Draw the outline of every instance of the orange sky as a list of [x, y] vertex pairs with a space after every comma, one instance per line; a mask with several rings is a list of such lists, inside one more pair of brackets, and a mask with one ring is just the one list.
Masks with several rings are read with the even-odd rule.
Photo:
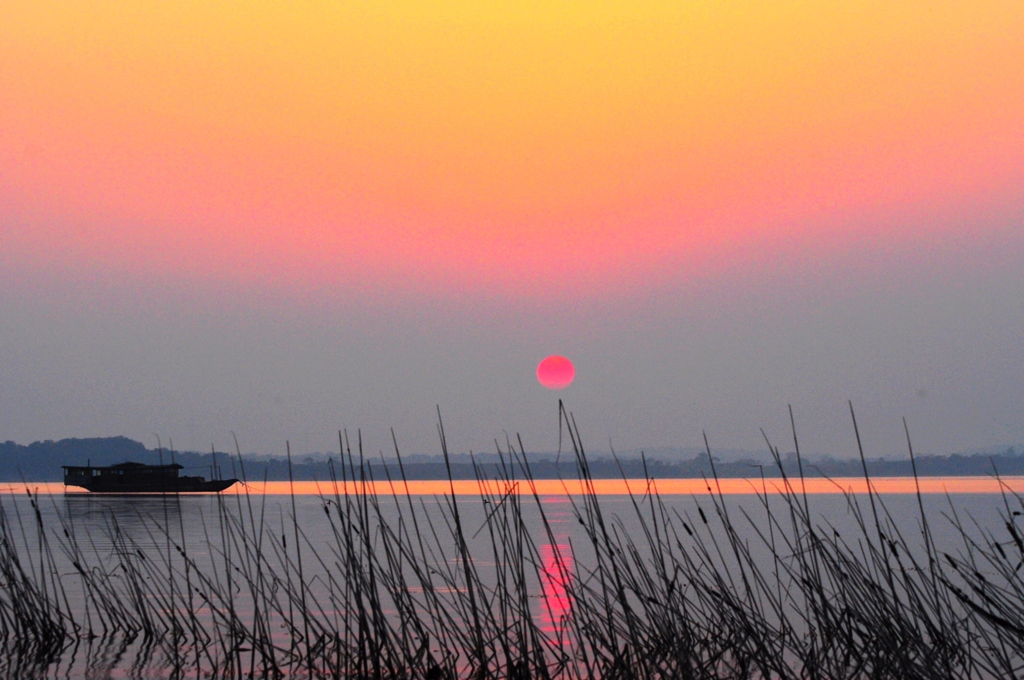
[[[128, 280], [160, 276], [246, 287], [256, 280], [296, 295], [370, 278], [377, 293], [405, 287], [432, 296], [465, 286], [529, 296], [561, 294], [599, 295], [640, 275], [686, 283], [695, 270], [727, 271], [743, 265], [749, 249], [801, 246], [826, 257], [880, 226], [857, 225], [856, 216], [925, 205], [1016, 200], [1020, 196], [1024, 135], [1024, 6], [1017, 2], [859, 3], [500, 2], [483, 9], [457, 2], [306, 3], [286, 6], [268, 2], [153, 2], [129, 8], [111, 4], [11, 0], [0, 7], [0, 207], [7, 216], [0, 230], [7, 256], [23, 270], [103, 271]], [[892, 239], [928, 240], [926, 227]]]

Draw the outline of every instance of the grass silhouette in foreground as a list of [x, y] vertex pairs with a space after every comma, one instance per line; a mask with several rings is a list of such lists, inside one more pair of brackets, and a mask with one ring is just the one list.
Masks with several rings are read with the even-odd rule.
[[[331, 530], [327, 542], [311, 540], [297, 520], [293, 496], [291, 517], [267, 518], [265, 501], [248, 496], [217, 497], [217, 535], [208, 537], [214, 568], [189, 553], [183, 525], [146, 519], [147, 541], [127, 535], [112, 514], [106, 528], [113, 558], [76, 532], [72, 515], [60, 515], [60, 527], [44, 526], [38, 498], [31, 498], [32, 517], [22, 517], [17, 504], [0, 503], [0, 670], [9, 676], [46, 676], [87, 649], [87, 667], [103, 670], [127, 655], [129, 676], [388, 678], [939, 678], [1016, 677], [1024, 668], [1024, 540], [1016, 522], [1024, 507], [1024, 499], [1004, 490], [1004, 541], [964, 522], [950, 503], [949, 519], [964, 545], [956, 554], [939, 552], [919, 493], [921, 545], [907, 540], [877, 493], [845, 497], [858, 531], [848, 537], [812, 519], [808, 498], [788, 476], [773, 504], [765, 486], [757, 517], [717, 492], [713, 457], [708, 497], [693, 515], [666, 506], [650, 478], [647, 493], [631, 497], [635, 531], [602, 510], [575, 420], [559, 404], [560, 426], [565, 426], [586, 493], [571, 498], [572, 517], [582, 528], [586, 544], [551, 550], [557, 544], [519, 439], [498, 447], [502, 471], [496, 480], [481, 478], [480, 500], [442, 496], [431, 513], [425, 501], [403, 493], [402, 456], [390, 496], [346, 492], [346, 482], [368, 478], [361, 443], [339, 433], [341, 454], [321, 502]], [[471, 552], [460, 506], [470, 501], [484, 504], [486, 555]], [[539, 513], [541, 530], [530, 529], [526, 506]], [[542, 584], [557, 583], [557, 598], [541, 597]], [[439, 434], [445, 459], [449, 450], [439, 421]], [[547, 609], [539, 624], [536, 603]]]

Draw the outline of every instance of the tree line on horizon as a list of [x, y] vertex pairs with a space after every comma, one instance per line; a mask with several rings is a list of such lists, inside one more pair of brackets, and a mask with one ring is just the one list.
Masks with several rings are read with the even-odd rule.
[[[183, 474], [244, 479], [251, 481], [280, 481], [289, 479], [289, 465], [287, 459], [217, 453], [179, 452], [166, 449], [149, 449], [143, 444], [123, 436], [100, 438], [70, 438], [57, 441], [49, 440], [23, 445], [10, 441], [0, 443], [0, 482], [62, 482], [62, 465], [84, 465], [105, 466], [130, 461], [148, 464], [176, 462], [184, 467]], [[714, 476], [707, 454], [696, 453], [692, 458], [673, 459], [595, 455], [588, 464], [593, 478], [697, 478]], [[1011, 447], [999, 454], [983, 453], [940, 455], [915, 455], [919, 476], [989, 476], [995, 474], [1007, 476], [1024, 474], [1024, 456]], [[798, 463], [795, 453], [780, 457], [781, 464], [750, 459], [726, 461], [715, 459], [715, 471], [719, 477], [740, 478], [773, 477], [798, 475]], [[860, 459], [810, 458], [803, 459], [803, 474], [808, 477], [861, 477], [864, 473]], [[570, 456], [557, 457], [550, 453], [536, 453], [529, 460], [532, 476], [537, 479], [577, 478], [576, 461]], [[472, 458], [467, 454], [451, 456], [451, 477], [455, 479], [476, 479], [478, 470], [488, 477], [499, 477], [499, 464], [486, 454]], [[416, 454], [402, 461], [407, 479], [426, 480], [448, 479], [448, 471], [441, 456]], [[326, 456], [293, 457], [291, 473], [295, 480], [329, 480], [333, 476]], [[865, 461], [871, 477], [911, 476], [913, 472], [909, 458], [902, 460], [876, 458]], [[397, 459], [366, 459], [367, 474], [376, 480], [401, 477]], [[335, 458], [335, 476], [345, 476]]]

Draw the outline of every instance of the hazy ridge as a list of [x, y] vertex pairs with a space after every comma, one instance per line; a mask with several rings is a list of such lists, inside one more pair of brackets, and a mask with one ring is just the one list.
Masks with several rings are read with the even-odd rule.
[[[184, 466], [184, 474], [213, 476], [214, 454], [150, 449], [143, 444], [125, 437], [52, 439], [23, 445], [10, 441], [0, 443], [0, 481], [50, 482], [62, 480], [61, 465], [110, 465], [130, 460], [150, 464], [174, 461]], [[613, 456], [607, 452], [589, 453], [590, 474], [595, 478], [642, 477], [646, 475], [657, 478], [696, 478], [713, 475], [706, 453], [693, 449], [658, 449], [648, 453], [630, 452]], [[1011, 447], [1001, 451], [992, 450], [946, 455], [916, 455], [917, 471], [920, 476], [979, 476], [1024, 474], [1024, 456]], [[782, 469], [765, 454], [732, 450], [714, 453], [716, 473], [722, 477], [779, 476], [783, 470], [788, 476], [799, 473], [794, 453], [783, 454]], [[215, 454], [221, 477], [245, 478], [252, 481], [289, 479], [286, 458], [243, 454], [240, 462], [238, 455]], [[530, 470], [536, 478], [577, 477], [577, 466], [571, 453], [540, 452], [528, 454]], [[860, 459], [844, 460], [810, 455], [802, 461], [805, 476], [854, 477], [864, 475]], [[495, 453], [475, 454], [452, 454], [451, 472], [454, 479], [475, 479], [474, 463], [486, 476], [495, 477], [501, 462]], [[408, 479], [447, 479], [446, 467], [441, 455], [412, 454], [402, 458]], [[309, 454], [293, 458], [292, 475], [299, 480], [330, 480], [331, 470], [328, 454]], [[910, 459], [869, 458], [866, 465], [872, 477], [912, 475]], [[393, 454], [382, 459], [378, 454], [364, 458], [372, 478], [400, 477], [401, 471]], [[341, 477], [337, 454], [333, 454], [337, 477]]]

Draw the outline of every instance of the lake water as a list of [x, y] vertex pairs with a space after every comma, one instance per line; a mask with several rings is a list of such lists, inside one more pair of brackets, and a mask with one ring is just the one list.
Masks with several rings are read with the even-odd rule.
[[[310, 642], [317, 635], [323, 648], [381, 625], [395, 635], [423, 635], [422, 653], [440, 661], [458, 645], [472, 647], [473, 607], [495, 609], [480, 629], [522, 626], [524, 611], [532, 621], [521, 634], [528, 638], [534, 626], [555, 656], [586, 628], [576, 621], [570, 626], [574, 598], [605, 546], [594, 535], [599, 525], [619, 552], [635, 550], [634, 562], [655, 573], [665, 558], [654, 554], [671, 530], [680, 550], [700, 555], [695, 542], [703, 535], [707, 560], [723, 573], [742, 573], [740, 556], [730, 552], [720, 513], [723, 508], [751, 557], [767, 573], [778, 573], [778, 554], [791, 555], [792, 547], [771, 552], [769, 540], [782, 542], [793, 509], [786, 499], [806, 505], [822, 537], [855, 545], [873, 532], [876, 512], [898, 537], [907, 558], [926, 556], [920, 518], [923, 504], [936, 554], [958, 555], [972, 549], [965, 537], [1012, 546], [1005, 521], [1022, 508], [1011, 494], [1024, 490], [1024, 479], [875, 479], [878, 506], [873, 511], [862, 480], [810, 480], [788, 497], [777, 493], [778, 480], [724, 480], [710, 492], [704, 480], [658, 480], [656, 503], [645, 480], [596, 480], [588, 497], [580, 486], [540, 480], [534, 487], [493, 485], [482, 494], [476, 482], [412, 482], [410, 487], [343, 488], [309, 483], [252, 485], [221, 495], [114, 496], [64, 492], [61, 485], [8, 488], [2, 499], [7, 543], [36, 588], [79, 628], [61, 652], [43, 660], [9, 656], [7, 671], [28, 677], [238, 677], [250, 672], [301, 676], [309, 672], [300, 654], [289, 656], [297, 635]], [[150, 626], [158, 640], [112, 630], [121, 621], [125, 630]], [[509, 603], [493, 594], [504, 591], [528, 593], [525, 602]], [[409, 632], [402, 627], [418, 616], [436, 629]], [[258, 657], [268, 651], [278, 657], [270, 669]], [[370, 601], [369, 614], [352, 604]], [[243, 629], [237, 644], [225, 639]], [[386, 623], [367, 622], [375, 615], [386, 617]], [[364, 578], [402, 581], [372, 584]]]

